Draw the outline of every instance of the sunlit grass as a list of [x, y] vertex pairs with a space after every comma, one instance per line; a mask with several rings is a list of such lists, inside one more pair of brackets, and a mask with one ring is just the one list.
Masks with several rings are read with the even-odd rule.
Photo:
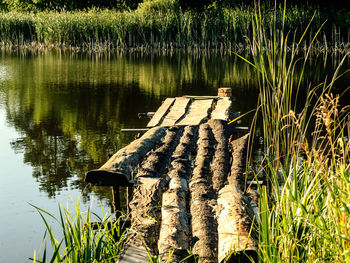
[[[221, 8], [217, 6], [211, 6], [201, 13], [189, 10], [181, 10], [176, 0], [149, 0], [141, 3], [137, 9], [133, 11], [100, 10], [94, 9], [83, 11], [42, 12], [28, 13], [12, 11], [0, 13], [0, 39], [2, 48], [24, 47], [29, 48], [72, 48], [77, 47], [88, 50], [110, 50], [116, 48], [154, 47], [163, 49], [194, 47], [198, 48], [236, 50], [246, 49], [247, 39], [253, 35], [251, 14], [254, 12], [254, 8], [247, 6], [237, 6], [233, 8]], [[298, 29], [297, 33], [302, 32], [302, 28], [306, 26], [313, 15], [313, 10], [296, 7], [290, 7], [285, 13], [282, 8], [276, 8], [275, 14], [268, 6], [261, 8], [265, 18], [263, 26], [268, 31], [270, 18], [274, 17], [279, 24], [284, 19], [286, 32]], [[321, 44], [320, 49], [328, 48], [327, 43], [340, 49], [346, 48], [346, 32], [338, 39], [333, 39], [331, 35], [338, 35], [340, 29], [334, 27], [338, 34], [328, 33], [318, 39]], [[320, 11], [315, 13], [313, 30], [317, 30], [322, 20]], [[305, 42], [310, 41], [306, 37]]]
[[[304, 68], [309, 59], [313, 44], [321, 28], [315, 32], [308, 46], [302, 46], [303, 39], [308, 33], [310, 26], [306, 26], [301, 37], [285, 32], [285, 16], [281, 23], [277, 23], [277, 16], [271, 17], [271, 29], [267, 31], [261, 22], [265, 19], [258, 6], [254, 15], [253, 37], [250, 41], [252, 60], [241, 57], [257, 72], [260, 92], [257, 115], [257, 119], [261, 119], [261, 126], [256, 123], [256, 127], [261, 127], [264, 145], [264, 159], [259, 172], [267, 178], [267, 185], [259, 188], [260, 195], [259, 208], [260, 213], [259, 236], [259, 261], [264, 262], [348, 262], [350, 258], [349, 247], [350, 236], [349, 213], [350, 191], [349, 133], [350, 127], [349, 108], [339, 105], [339, 95], [335, 95], [333, 87], [343, 61], [339, 65], [331, 80], [319, 84], [301, 85], [305, 83], [304, 69], [296, 73], [295, 68], [298, 63]], [[287, 43], [290, 38], [294, 40], [290, 51]], [[305, 52], [299, 52], [302, 47]]]
[[[42, 244], [42, 251], [34, 252], [34, 258], [31, 259], [35, 262], [114, 262], [119, 258], [124, 241], [126, 237], [126, 231], [124, 228], [122, 219], [113, 220], [112, 216], [105, 213], [101, 204], [101, 217], [92, 211], [91, 205], [86, 212], [81, 211], [80, 202], [75, 205], [75, 211], [70, 211], [59, 204], [59, 218], [55, 217], [50, 213], [34, 206], [40, 215], [46, 227], [46, 229]], [[59, 226], [61, 233], [59, 238], [54, 234], [53, 227], [55, 230]], [[47, 250], [46, 246], [49, 241], [51, 249]], [[51, 226], [49, 222], [54, 220], [55, 225]], [[91, 219], [95, 217], [95, 222]], [[52, 250], [52, 254], [48, 252]]]

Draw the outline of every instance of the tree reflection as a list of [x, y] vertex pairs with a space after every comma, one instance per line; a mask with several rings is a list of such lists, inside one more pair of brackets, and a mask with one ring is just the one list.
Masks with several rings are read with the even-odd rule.
[[[24, 57], [4, 54], [0, 58], [0, 63], [11, 69], [11, 78], [0, 80], [0, 89], [6, 109], [8, 122], [22, 135], [11, 143], [15, 152], [24, 152], [24, 162], [33, 166], [33, 175], [40, 184], [40, 190], [45, 191], [52, 198], [63, 189], [70, 188], [80, 189], [86, 197], [93, 190], [100, 198], [109, 197], [109, 188], [87, 188], [83, 180], [86, 171], [97, 168], [107, 160], [109, 154], [126, 145], [133, 139], [131, 135], [122, 135], [119, 131], [123, 128], [135, 128], [144, 127], [147, 121], [137, 119], [137, 112], [155, 111], [165, 97], [188, 94], [205, 95], [216, 95], [218, 87], [229, 86], [234, 87], [233, 94], [237, 98], [232, 110], [244, 112], [255, 108], [257, 96], [256, 81], [253, 73], [247, 64], [233, 56], [185, 54], [180, 52], [166, 56], [152, 53], [143, 56], [132, 53], [120, 54], [116, 56], [91, 56], [87, 54], [76, 55], [72, 54], [50, 53]], [[315, 62], [306, 72], [308, 81], [318, 83], [327, 70], [325, 64]]]

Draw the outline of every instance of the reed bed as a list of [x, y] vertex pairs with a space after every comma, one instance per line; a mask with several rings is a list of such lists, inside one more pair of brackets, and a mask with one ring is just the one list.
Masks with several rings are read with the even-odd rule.
[[[220, 49], [233, 50], [244, 49], [247, 45], [247, 39], [253, 35], [251, 18], [254, 8], [246, 6], [238, 6], [234, 8], [225, 8], [211, 7], [200, 13], [188, 10], [181, 10], [175, 0], [148, 0], [140, 4], [136, 10], [120, 12], [115, 10], [104, 10], [92, 9], [87, 11], [35, 12], [20, 12], [14, 11], [0, 13], [0, 39], [1, 47], [10, 49], [15, 47], [34, 48], [61, 48], [72, 49], [77, 48], [87, 50], [109, 50], [119, 48], [155, 47], [164, 49], [194, 47], [209, 49]], [[313, 15], [314, 11], [291, 6], [284, 15], [282, 7], [277, 9], [276, 17], [279, 22], [285, 17], [285, 31], [298, 29], [300, 33], [305, 28]], [[324, 36], [318, 39], [322, 48], [327, 47], [348, 48], [349, 31], [350, 25], [345, 18], [341, 26], [329, 24]], [[314, 30], [326, 19], [321, 12], [317, 11], [314, 20]], [[263, 12], [267, 22], [275, 14], [270, 8], [264, 6]], [[264, 27], [269, 28], [269, 24], [265, 22]]]
[[[259, 261], [264, 262], [349, 262], [350, 230], [349, 218], [350, 212], [350, 199], [349, 195], [350, 185], [350, 149], [349, 135], [350, 127], [349, 106], [340, 105], [339, 101], [341, 94], [333, 94], [335, 81], [341, 76], [340, 68], [343, 61], [339, 62], [338, 68], [330, 79], [318, 84], [302, 85], [305, 76], [303, 70], [296, 73], [295, 68], [298, 63], [304, 68], [310, 57], [312, 46], [322, 28], [314, 32], [309, 45], [305, 48], [302, 43], [311, 26], [307, 26], [301, 37], [285, 33], [286, 15], [279, 24], [276, 14], [271, 19], [271, 30], [266, 31], [262, 24], [264, 17], [258, 6], [254, 16], [253, 27], [254, 34], [250, 42], [252, 59], [242, 58], [253, 67], [258, 77], [260, 95], [256, 120], [260, 119], [261, 125], [256, 124], [263, 138], [263, 146], [264, 158], [255, 177], [266, 177], [267, 184], [259, 188], [260, 195], [259, 208]], [[289, 52], [288, 38], [293, 38], [293, 44]], [[300, 53], [300, 48], [306, 51]]]

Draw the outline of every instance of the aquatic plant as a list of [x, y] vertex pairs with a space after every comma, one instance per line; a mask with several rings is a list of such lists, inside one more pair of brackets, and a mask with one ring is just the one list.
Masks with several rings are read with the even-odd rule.
[[[304, 86], [304, 73], [302, 69], [297, 75], [295, 68], [299, 62], [304, 68], [310, 56], [314, 42], [322, 28], [317, 29], [307, 47], [301, 45], [311, 26], [312, 20], [308, 24], [300, 38], [285, 32], [285, 14], [281, 24], [277, 23], [277, 12], [271, 19], [271, 29], [267, 30], [263, 25], [264, 17], [258, 5], [253, 20], [253, 36], [250, 40], [252, 59], [242, 58], [253, 67], [257, 74], [260, 93], [255, 125], [259, 128], [257, 121], [261, 119], [261, 125], [264, 149], [264, 159], [256, 176], [257, 178], [262, 175], [266, 177], [267, 185], [259, 187], [260, 196], [259, 207], [259, 261], [265, 262], [349, 262], [349, 202], [350, 172], [349, 151], [350, 143], [348, 138], [350, 129], [349, 108], [339, 106], [339, 95], [333, 95], [333, 87], [343, 61], [340, 62], [332, 79], [310, 88], [311, 84]], [[293, 44], [289, 51], [288, 38], [293, 38]]]
[[[89, 207], [86, 215], [81, 211], [80, 202], [74, 203], [75, 211], [69, 211], [60, 204], [59, 207], [59, 218], [54, 217], [51, 213], [33, 205], [40, 215], [46, 227], [46, 229], [42, 244], [44, 247], [42, 252], [34, 253], [33, 261], [36, 262], [96, 262], [115, 262], [119, 256], [122, 248], [123, 243], [126, 237], [126, 231], [124, 230], [122, 218], [118, 218], [117, 220], [113, 220], [112, 216], [105, 213], [101, 204], [101, 217], [92, 212], [92, 206]], [[61, 239], [57, 239], [54, 234], [53, 228], [49, 225], [49, 220], [53, 219], [61, 229]], [[47, 239], [51, 243], [52, 255], [48, 255], [46, 244]], [[94, 216], [97, 222], [91, 221]]]
[[[136, 10], [126, 11], [91, 9], [87, 11], [71, 11], [21, 12], [13, 11], [0, 13], [0, 33], [1, 47], [10, 49], [15, 47], [34, 48], [61, 48], [72, 49], [76, 48], [95, 51], [108, 50], [119, 48], [142, 48], [153, 47], [166, 49], [175, 48], [184, 48], [188, 47], [195, 48], [235, 50], [244, 49], [247, 43], [247, 37], [253, 36], [251, 15], [254, 11], [253, 7], [240, 5], [233, 8], [224, 8], [213, 5], [201, 12], [181, 9], [176, 0], [148, 0], [140, 4]], [[285, 10], [277, 7], [274, 13], [267, 6], [260, 9], [267, 21], [273, 16], [279, 24], [283, 19], [286, 32], [299, 28], [296, 34], [302, 32], [300, 28], [305, 27], [313, 15], [313, 11], [295, 6]], [[320, 49], [329, 48], [348, 49], [347, 40], [349, 33], [346, 29], [350, 27], [346, 19], [342, 19], [341, 27], [330, 22], [327, 30], [324, 35], [319, 37]], [[315, 32], [320, 25], [324, 14], [317, 10], [314, 16], [314, 25], [310, 25]], [[265, 22], [261, 24], [267, 32], [270, 25]], [[308, 42], [309, 38], [304, 38], [304, 43]]]

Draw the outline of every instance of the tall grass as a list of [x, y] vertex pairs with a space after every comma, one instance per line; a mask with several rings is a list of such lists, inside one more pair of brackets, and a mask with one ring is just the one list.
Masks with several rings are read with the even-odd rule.
[[[349, 135], [350, 127], [349, 108], [339, 106], [339, 95], [333, 95], [335, 81], [338, 77], [341, 61], [332, 79], [311, 88], [301, 85], [305, 76], [303, 69], [297, 74], [294, 69], [299, 62], [303, 68], [310, 57], [313, 43], [321, 29], [315, 31], [307, 48], [301, 44], [310, 29], [312, 21], [305, 28], [301, 37], [285, 32], [286, 14], [282, 18], [282, 22], [278, 23], [276, 12], [270, 19], [270, 31], [263, 26], [264, 17], [258, 5], [253, 20], [253, 36], [250, 42], [252, 60], [242, 58], [253, 67], [258, 77], [260, 95], [257, 115], [262, 119], [262, 131], [264, 142], [264, 159], [261, 170], [268, 180], [268, 185], [259, 188], [260, 194], [259, 209], [260, 213], [259, 238], [259, 258], [261, 262], [350, 262], [350, 226], [349, 222], [350, 208], [350, 172]], [[288, 42], [289, 38], [293, 40], [290, 52]], [[302, 48], [305, 52], [299, 52]], [[283, 14], [288, 12], [284, 9]]]
[[[69, 211], [61, 205], [59, 207], [59, 218], [55, 218], [52, 214], [39, 208], [34, 206], [40, 215], [46, 227], [46, 231], [43, 241], [44, 246], [43, 251], [34, 252], [33, 262], [79, 262], [83, 263], [88, 262], [114, 262], [119, 258], [123, 243], [126, 237], [126, 235], [121, 218], [113, 220], [111, 216], [106, 214], [101, 205], [101, 217], [91, 211], [91, 205], [85, 215], [81, 210], [79, 201], [75, 206], [75, 211]], [[53, 219], [61, 228], [61, 238], [57, 239], [52, 228], [48, 222]], [[46, 241], [51, 242], [52, 253], [49, 254], [46, 246]], [[96, 217], [97, 223], [92, 221], [92, 217]]]
[[[0, 39], [2, 48], [23, 47], [68, 48], [77, 47], [90, 50], [108, 50], [116, 48], [154, 47], [161, 48], [182, 48], [187, 47], [232, 49], [236, 50], [244, 48], [247, 43], [246, 37], [253, 34], [252, 30], [251, 15], [254, 9], [247, 6], [238, 6], [230, 9], [213, 6], [200, 13], [181, 9], [176, 0], [146, 0], [134, 11], [97, 10], [93, 9], [88, 11], [56, 12], [40, 12], [36, 13], [10, 12], [0, 14]], [[288, 31], [305, 26], [312, 16], [314, 11], [303, 9], [299, 7], [292, 7], [284, 14], [282, 8], [277, 8], [275, 14], [268, 7], [264, 7], [262, 11], [267, 19], [275, 15], [279, 22], [285, 14], [285, 26]], [[346, 44], [348, 32], [339, 33], [340, 28], [335, 26], [333, 31], [325, 38], [319, 38], [320, 43], [329, 42], [332, 47], [338, 42], [338, 47], [349, 48]], [[316, 12], [315, 23], [319, 26], [323, 14]], [[343, 19], [342, 31], [350, 27], [346, 19]], [[265, 28], [270, 27], [266, 23]]]

